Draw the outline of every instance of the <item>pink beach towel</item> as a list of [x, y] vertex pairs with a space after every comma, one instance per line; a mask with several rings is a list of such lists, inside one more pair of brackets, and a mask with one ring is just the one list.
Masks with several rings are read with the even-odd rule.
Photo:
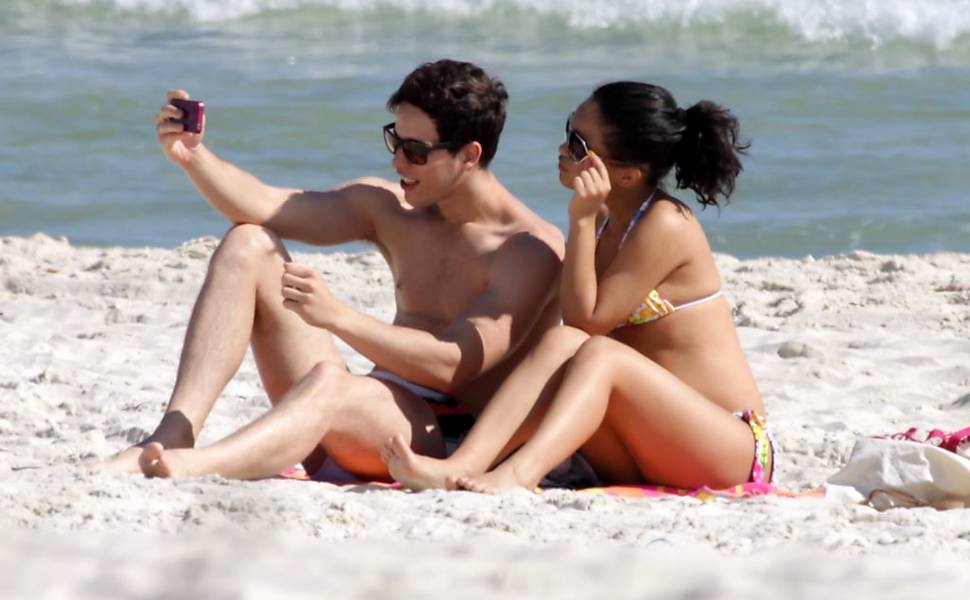
[[792, 498], [797, 497], [819, 497], [824, 496], [824, 488], [815, 488], [800, 492], [795, 492], [784, 490], [770, 484], [750, 482], [722, 489], [713, 489], [705, 486], [697, 489], [684, 489], [665, 486], [643, 485], [618, 485], [601, 487], [585, 488], [577, 491], [585, 493], [610, 495], [631, 498], [657, 498], [669, 496], [677, 496], [692, 497], [705, 502], [726, 501], [743, 499], [767, 495]]
[[[691, 497], [706, 502], [729, 501], [768, 495], [784, 497], [824, 497], [824, 489], [820, 487], [801, 492], [786, 491], [766, 483], [746, 483], [723, 489], [714, 489], [707, 487], [696, 489], [685, 489], [656, 485], [619, 485], [583, 488], [575, 490], [581, 493], [606, 495], [630, 498], [657, 498], [674, 496]], [[299, 464], [279, 474], [281, 478], [310, 481], [311, 479]], [[400, 483], [358, 482], [346, 485], [363, 485], [376, 488], [401, 489]]]

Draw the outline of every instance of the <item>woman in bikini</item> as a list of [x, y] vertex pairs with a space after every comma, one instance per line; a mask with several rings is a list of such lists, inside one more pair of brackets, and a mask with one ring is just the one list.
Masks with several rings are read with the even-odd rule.
[[578, 451], [603, 483], [650, 483], [684, 487], [724, 487], [748, 481], [769, 482], [773, 470], [773, 447], [764, 423], [762, 398], [740, 346], [729, 305], [721, 291], [720, 276], [703, 229], [690, 207], [664, 190], [662, 181], [673, 170], [678, 188], [692, 190], [703, 207], [726, 204], [741, 166], [739, 156], [748, 147], [740, 142], [738, 121], [728, 110], [706, 100], [683, 110], [664, 87], [624, 80], [601, 86], [567, 118], [565, 142], [559, 148], [559, 180], [574, 192], [569, 207], [570, 224], [560, 290], [563, 326], [550, 331], [492, 398], [459, 448], [447, 460], [415, 455], [401, 437], [389, 439], [382, 454], [393, 476], [412, 489], [439, 487], [491, 492], [513, 487], [534, 488], [551, 469]]

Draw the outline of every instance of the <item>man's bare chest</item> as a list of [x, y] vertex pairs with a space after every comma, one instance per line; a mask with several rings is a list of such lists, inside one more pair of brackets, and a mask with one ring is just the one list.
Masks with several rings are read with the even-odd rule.
[[398, 311], [434, 321], [450, 322], [460, 315], [479, 296], [487, 289], [489, 271], [494, 249], [475, 240], [442, 238], [409, 244], [405, 247], [395, 247], [389, 261], [394, 281]]

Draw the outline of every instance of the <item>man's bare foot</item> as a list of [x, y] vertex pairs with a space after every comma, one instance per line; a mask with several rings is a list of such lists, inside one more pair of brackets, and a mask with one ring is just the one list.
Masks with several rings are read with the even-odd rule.
[[82, 463], [80, 466], [85, 469], [94, 470], [112, 471], [132, 474], [141, 472], [139, 464], [139, 456], [141, 455], [143, 448], [138, 446], [132, 446], [103, 461], [91, 462]]
[[148, 438], [137, 444], [126, 449], [103, 461], [84, 463], [82, 467], [93, 470], [101, 470], [128, 473], [141, 473], [140, 457], [145, 447], [152, 442], [157, 442], [167, 449], [193, 448], [195, 440], [191, 424], [181, 412], [177, 411], [165, 414], [155, 431]]
[[180, 450], [165, 450], [161, 443], [153, 442], [145, 446], [138, 459], [139, 467], [146, 477], [175, 478], [186, 476], [184, 465], [178, 455]]
[[391, 477], [408, 488], [417, 491], [428, 489], [455, 489], [457, 476], [453, 472], [446, 460], [418, 455], [412, 451], [401, 435], [395, 435], [387, 441], [381, 450], [381, 456], [388, 468]]
[[538, 485], [538, 481], [528, 481], [518, 475], [512, 465], [504, 464], [481, 476], [457, 478], [457, 489], [487, 494], [498, 494], [508, 490], [520, 488], [534, 491]]

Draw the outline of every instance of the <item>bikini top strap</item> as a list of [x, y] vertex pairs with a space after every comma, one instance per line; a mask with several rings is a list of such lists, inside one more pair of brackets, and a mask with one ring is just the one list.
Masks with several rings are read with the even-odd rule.
[[[647, 208], [654, 198], [657, 190], [655, 189], [647, 199], [645, 199], [636, 212], [628, 225], [620, 241], [620, 247], [623, 244], [633, 228], [645, 212]], [[597, 230], [596, 239], [599, 240], [609, 221], [609, 216], [608, 214]]]
[[633, 228], [642, 217], [647, 208], [654, 198], [656, 194], [656, 188], [651, 194], [640, 206], [628, 225], [621, 239], [620, 246], [623, 244]]
[[599, 240], [609, 220], [608, 214], [601, 223], [597, 230], [596, 235], [596, 239]]

